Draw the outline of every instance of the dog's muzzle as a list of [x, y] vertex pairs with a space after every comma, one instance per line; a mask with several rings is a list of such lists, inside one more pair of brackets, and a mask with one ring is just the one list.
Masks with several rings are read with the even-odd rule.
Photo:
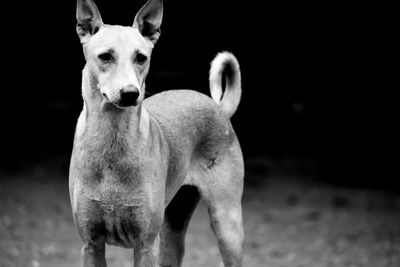
[[134, 86], [125, 86], [127, 87], [123, 87], [120, 91], [118, 96], [118, 94], [115, 96], [110, 98], [106, 93], [102, 93], [103, 97], [105, 98], [107, 102], [114, 105], [119, 108], [126, 108], [132, 106], [134, 106], [138, 104], [138, 100], [140, 96], [140, 91]]

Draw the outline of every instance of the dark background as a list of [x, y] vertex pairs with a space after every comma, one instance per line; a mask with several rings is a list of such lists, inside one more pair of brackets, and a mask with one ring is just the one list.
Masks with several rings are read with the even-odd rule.
[[[146, 90], [151, 94], [174, 88], [191, 88], [208, 94], [208, 76], [209, 64], [218, 51], [227, 50], [233, 52], [241, 63], [243, 96], [239, 108], [232, 121], [240, 140], [246, 161], [253, 158], [269, 158], [276, 162], [292, 159], [297, 162], [312, 161], [315, 176], [330, 182], [395, 189], [398, 171], [394, 172], [398, 156], [388, 152], [395, 152], [396, 101], [385, 89], [397, 89], [385, 82], [393, 72], [382, 59], [390, 61], [384, 23], [380, 23], [380, 12], [364, 4], [279, 2], [241, 1], [195, 1], [167, 1], [164, 6], [164, 18], [161, 37], [154, 50]], [[72, 146], [74, 129], [82, 106], [81, 91], [81, 71], [84, 65], [84, 59], [75, 29], [75, 1], [24, 1], [12, 4], [8, 3], [2, 6], [3, 79], [1, 111], [1, 170], [17, 171], [37, 163], [51, 164], [53, 158], [64, 158], [66, 170]], [[104, 22], [110, 24], [131, 25], [135, 14], [145, 1], [101, 1], [96, 2]]]

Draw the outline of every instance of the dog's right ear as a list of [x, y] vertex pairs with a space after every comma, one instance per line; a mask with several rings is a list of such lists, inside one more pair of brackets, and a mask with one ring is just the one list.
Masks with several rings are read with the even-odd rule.
[[76, 12], [77, 24], [76, 28], [78, 35], [81, 40], [81, 42], [85, 42], [87, 38], [95, 34], [103, 24], [99, 11], [95, 4], [92, 0], [77, 0], [77, 8]]

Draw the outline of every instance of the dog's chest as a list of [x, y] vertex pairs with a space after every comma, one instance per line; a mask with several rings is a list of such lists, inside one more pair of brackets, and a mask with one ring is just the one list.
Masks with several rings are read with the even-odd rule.
[[[142, 233], [153, 228], [152, 225], [158, 221], [153, 219], [163, 214], [161, 210], [164, 204], [165, 178], [167, 170], [165, 162], [160, 159], [162, 154], [157, 150], [159, 146], [154, 144], [150, 149], [146, 147], [153, 142], [145, 142], [138, 143], [131, 140], [120, 132], [91, 130], [89, 126], [87, 131], [76, 135], [73, 154], [71, 161], [71, 171], [70, 175], [71, 185], [71, 197], [76, 221], [84, 236], [91, 239], [94, 235], [103, 236], [108, 244], [126, 247], [133, 247]], [[146, 145], [144, 150], [142, 143]]]
[[101, 208], [103, 216], [102, 217], [104, 224], [104, 229], [106, 241], [106, 244], [132, 248], [137, 240], [143, 226], [138, 218], [142, 217], [141, 216], [140, 207], [136, 206], [110, 205], [107, 204]]
[[148, 227], [148, 221], [144, 219], [147, 214], [152, 214], [152, 202], [151, 197], [144, 189], [136, 190], [123, 188], [122, 186], [103, 182], [97, 186], [88, 190], [87, 188], [80, 192], [77, 196], [77, 207], [75, 216], [77, 221], [84, 233], [90, 236], [94, 233], [105, 237], [107, 244], [132, 248], [139, 237], [139, 233]]

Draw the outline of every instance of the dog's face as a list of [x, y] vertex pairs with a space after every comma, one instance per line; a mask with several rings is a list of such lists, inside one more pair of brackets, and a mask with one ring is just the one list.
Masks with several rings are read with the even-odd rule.
[[108, 25], [103, 24], [98, 10], [94, 3], [90, 0], [78, 0], [77, 13], [77, 21], [78, 19], [77, 31], [82, 43], [87, 65], [91, 79], [90, 84], [93, 90], [97, 90], [105, 102], [110, 103], [120, 108], [125, 108], [131, 106], [137, 105], [144, 99], [145, 81], [149, 69], [149, 65], [152, 49], [160, 34], [160, 28], [162, 17], [162, 0], [149, 0], [136, 15], [134, 23], [132, 27], [128, 27]]
[[98, 89], [105, 100], [119, 107], [126, 107], [140, 103], [144, 96], [145, 85], [145, 81], [149, 68], [149, 63], [153, 45], [150, 41], [144, 38], [140, 33], [137, 28], [116, 26], [104, 26], [84, 44], [84, 49], [88, 66], [91, 71], [96, 77]]

